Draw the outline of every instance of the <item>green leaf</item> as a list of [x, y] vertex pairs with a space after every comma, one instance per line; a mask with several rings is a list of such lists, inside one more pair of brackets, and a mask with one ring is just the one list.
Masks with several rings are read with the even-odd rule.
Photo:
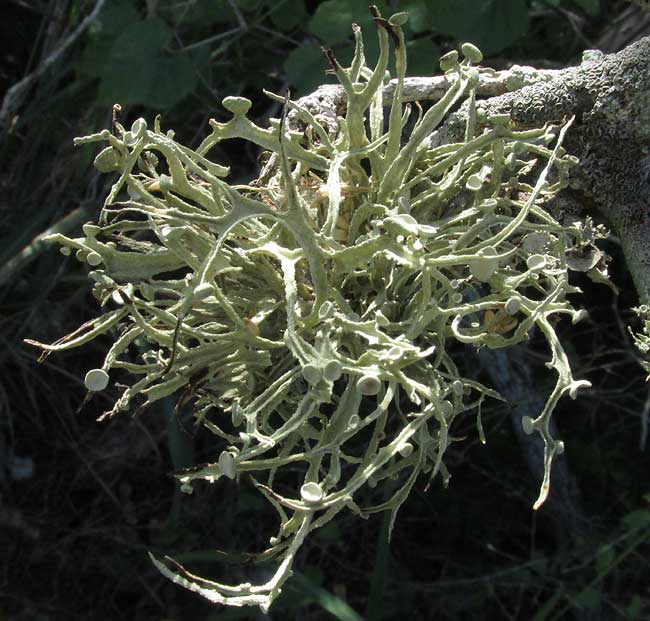
[[600, 604], [601, 599], [601, 595], [600, 591], [592, 587], [588, 587], [582, 591], [574, 598], [574, 602], [577, 606], [593, 610], [597, 608]]
[[317, 86], [330, 80], [326, 79], [325, 70], [327, 66], [325, 59], [323, 57], [320, 45], [316, 44], [305, 44], [291, 51], [284, 63], [284, 70], [290, 83], [297, 92], [291, 96], [294, 98], [305, 95], [313, 91]]
[[[365, 38], [375, 31], [373, 19], [368, 9], [369, 3], [365, 0], [327, 0], [320, 4], [308, 25], [308, 30], [320, 38], [327, 46], [346, 40], [352, 36], [351, 24], [356, 23], [363, 29]], [[382, 14], [387, 14], [385, 3], [381, 1], [376, 3]]]
[[152, 87], [148, 98], [144, 103], [151, 108], [162, 109], [168, 109], [193, 91], [197, 87], [198, 78], [195, 67], [187, 55], [183, 54], [175, 54], [168, 58], [158, 59], [153, 75]]
[[622, 519], [623, 524], [628, 530], [633, 531], [639, 530], [650, 526], [650, 511], [643, 509], [639, 509], [626, 514]]
[[405, 4], [404, 9], [408, 12], [409, 18], [407, 25], [408, 29], [415, 34], [428, 31], [434, 27], [431, 18], [431, 12], [429, 9], [429, 3], [425, 2], [425, 0], [410, 0]]
[[439, 49], [429, 38], [421, 38], [415, 40], [409, 41], [406, 46], [407, 52], [407, 74], [410, 76], [430, 76], [435, 74], [438, 70], [438, 60], [440, 53]]
[[596, 560], [596, 568], [599, 574], [607, 574], [610, 570], [615, 557], [615, 552], [612, 545], [607, 544], [600, 547], [597, 553]]
[[[132, 23], [126, 27], [120, 36], [115, 40], [113, 54], [115, 59], [126, 63], [131, 62], [140, 57], [150, 57], [157, 54], [172, 40], [173, 32], [164, 21], [158, 18], [152, 18]], [[123, 69], [129, 69], [128, 64]]]
[[76, 69], [80, 74], [95, 78], [100, 78], [103, 74], [108, 59], [110, 55], [113, 43], [113, 39], [105, 36], [91, 36], [89, 39], [78, 60], [75, 64]]
[[112, 47], [115, 38], [133, 23], [139, 22], [141, 18], [132, 1], [126, 0], [116, 0], [112, 2], [107, 2], [102, 9], [97, 18], [91, 25], [86, 36], [86, 44], [78, 60], [75, 64], [77, 70], [83, 75], [94, 77], [101, 77]]
[[105, 65], [102, 70], [99, 97], [101, 103], [109, 105], [116, 102], [127, 105], [144, 105], [158, 109], [165, 109], [174, 105], [193, 90], [197, 83], [197, 73], [188, 55], [184, 53], [167, 53], [164, 48], [172, 40], [173, 33], [163, 21], [157, 18], [153, 18], [133, 23], [127, 27], [121, 35], [115, 39]]
[[439, 32], [452, 36], [460, 42], [468, 41], [475, 44], [486, 54], [493, 54], [506, 48], [526, 33], [528, 28], [528, 8], [525, 0], [438, 0], [435, 4], [430, 5], [432, 23]]
[[283, 32], [289, 32], [304, 24], [308, 16], [303, 0], [278, 0], [273, 2], [269, 2], [269, 16], [273, 25]]
[[183, 57], [187, 56], [190, 61], [197, 76], [202, 76], [206, 83], [210, 82], [211, 51], [208, 46], [200, 46], [190, 50], [186, 54], [182, 54]]
[[89, 35], [116, 36], [131, 24], [140, 20], [141, 18], [139, 11], [135, 8], [134, 3], [130, 0], [115, 0], [110, 2], [106, 2], [97, 18], [91, 25], [89, 29]]
[[98, 92], [98, 103], [104, 107], [116, 103], [127, 105], [134, 104], [145, 104], [152, 87], [151, 66], [147, 63], [140, 61], [128, 74], [118, 69], [112, 64], [108, 65], [102, 76]]

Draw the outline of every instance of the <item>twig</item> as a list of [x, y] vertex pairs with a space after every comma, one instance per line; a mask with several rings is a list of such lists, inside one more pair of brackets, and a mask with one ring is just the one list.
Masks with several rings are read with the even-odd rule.
[[95, 6], [91, 12], [67, 38], [50, 54], [46, 57], [43, 61], [34, 71], [12, 86], [7, 92], [3, 100], [0, 109], [0, 128], [10, 126], [15, 112], [23, 102], [31, 85], [39, 79], [48, 68], [61, 58], [62, 55], [70, 48], [95, 20], [105, 4], [106, 0], [97, 0]]
[[41, 254], [48, 248], [53, 247], [48, 242], [44, 241], [44, 237], [48, 235], [59, 233], [65, 234], [77, 228], [85, 221], [91, 219], [92, 215], [91, 211], [85, 207], [81, 207], [76, 209], [61, 219], [43, 232], [37, 235], [32, 241], [0, 268], [0, 286], [6, 284], [13, 276]]
[[[483, 97], [491, 97], [507, 93], [536, 83], [548, 81], [557, 77], [563, 70], [548, 69], [544, 70], [535, 69], [531, 67], [516, 65], [507, 70], [485, 72], [480, 74], [479, 81], [475, 91], [477, 95]], [[444, 95], [450, 86], [450, 82], [444, 74], [431, 77], [407, 77], [404, 81], [402, 102], [421, 101], [436, 101]], [[324, 107], [333, 107], [343, 104], [345, 100], [343, 88], [337, 85], [328, 84], [319, 87], [312, 93], [297, 100], [301, 106], [316, 110], [321, 114], [325, 113]], [[390, 105], [397, 82], [394, 78], [384, 87], [383, 96], [384, 105]]]
[[231, 35], [238, 33], [242, 31], [242, 27], [236, 27], [216, 34], [201, 40], [182, 47], [177, 50], [179, 52], [186, 52], [217, 41], [228, 37]]
[[248, 29], [248, 25], [242, 13], [235, 0], [227, 0], [236, 17], [238, 23], [241, 30], [245, 31]]

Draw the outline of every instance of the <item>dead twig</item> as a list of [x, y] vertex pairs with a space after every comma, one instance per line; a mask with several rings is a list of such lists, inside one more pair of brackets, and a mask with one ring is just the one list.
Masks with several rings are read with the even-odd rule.
[[47, 56], [34, 71], [8, 89], [0, 107], [0, 130], [11, 126], [15, 115], [25, 99], [30, 88], [52, 65], [60, 59], [63, 55], [79, 38], [97, 18], [107, 0], [97, 0], [95, 6], [91, 12], [68, 37]]

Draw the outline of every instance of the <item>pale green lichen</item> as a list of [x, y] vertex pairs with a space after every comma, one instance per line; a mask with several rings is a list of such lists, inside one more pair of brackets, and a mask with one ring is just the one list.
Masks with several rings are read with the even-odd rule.
[[[450, 480], [444, 459], [456, 418], [499, 394], [460, 373], [449, 347], [454, 342], [498, 348], [524, 341], [535, 325], [547, 339], [558, 380], [542, 413], [524, 420], [525, 432], [539, 432], [545, 442], [545, 477], [535, 508], [548, 495], [551, 461], [563, 446], [549, 434], [549, 419], [559, 398], [588, 383], [575, 380], [554, 329], [556, 315], [582, 316], [568, 300], [566, 252], [584, 243], [582, 227], [559, 225], [542, 206], [566, 184], [568, 170], [575, 162], [560, 146], [571, 120], [560, 127], [515, 131], [505, 119], [479, 124], [472, 105], [464, 142], [432, 147], [428, 138], [463, 97], [474, 99], [477, 73], [472, 64], [481, 54], [474, 46], [463, 46], [464, 59], [449, 53], [441, 63], [450, 83], [449, 90], [405, 131], [412, 109], [400, 102], [406, 64], [402, 14], [388, 22], [375, 12], [381, 54], [374, 69], [366, 65], [360, 31], [355, 28], [356, 52], [351, 67], [345, 70], [329, 51], [327, 57], [347, 96], [346, 112], [333, 136], [306, 110], [287, 100], [283, 110], [295, 112], [301, 131], [290, 131], [284, 118], [263, 130], [246, 117], [251, 102], [241, 98], [226, 98], [223, 105], [235, 115], [226, 123], [210, 121], [212, 132], [195, 151], [180, 144], [156, 122], [152, 130], [140, 118], [127, 132], [122, 126], [77, 140], [77, 144], [108, 142], [95, 161], [99, 170], [119, 172], [98, 221], [79, 238], [49, 237], [93, 264], [94, 294], [106, 312], [53, 345], [36, 344], [48, 352], [77, 347], [104, 333], [115, 338], [97, 378], [115, 378], [127, 384], [109, 414], [147, 406], [174, 393], [193, 405], [194, 418], [222, 440], [218, 460], [176, 474], [185, 492], [195, 481], [256, 475], [255, 485], [277, 510], [281, 526], [261, 559], [280, 558], [277, 570], [265, 585], [227, 585], [205, 580], [151, 557], [162, 574], [217, 604], [269, 606], [290, 574], [295, 555], [307, 535], [347, 508], [361, 515], [388, 510], [394, 518], [420, 474]], [[229, 169], [207, 159], [211, 148], [228, 138], [242, 138], [273, 152], [277, 163], [257, 183], [236, 186], [224, 181]], [[398, 85], [386, 120], [381, 101], [391, 38], [394, 42]], [[384, 486], [387, 491], [378, 505], [359, 507], [360, 490]], [[89, 390], [106, 388], [92, 380]]]

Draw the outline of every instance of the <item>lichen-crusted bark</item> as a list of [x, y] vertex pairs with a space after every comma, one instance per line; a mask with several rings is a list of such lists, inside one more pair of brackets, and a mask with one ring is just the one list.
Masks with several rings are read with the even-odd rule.
[[[563, 70], [540, 70], [527, 66], [515, 65], [509, 69], [502, 71], [485, 70], [481, 74], [476, 90], [478, 97], [492, 97], [520, 89], [525, 86], [551, 80], [556, 76], [561, 74]], [[345, 91], [340, 85], [326, 84], [320, 86], [313, 92], [299, 99], [297, 103], [319, 118], [326, 128], [334, 130], [337, 125], [337, 114], [344, 113], [345, 101]], [[405, 77], [401, 98], [403, 102], [439, 100], [451, 86], [451, 81], [444, 75], [429, 77]], [[390, 106], [397, 83], [396, 78], [386, 83], [383, 89], [383, 105]]]
[[[481, 75], [477, 95], [490, 98], [478, 102], [477, 108], [486, 115], [509, 114], [515, 127], [533, 127], [575, 116], [576, 120], [567, 138], [566, 148], [580, 159], [581, 163], [573, 177], [571, 203], [583, 205], [584, 209], [595, 208], [609, 223], [621, 242], [629, 268], [642, 301], [650, 303], [650, 38], [646, 37], [615, 54], [605, 55], [597, 51], [587, 51], [581, 65], [561, 70], [541, 71], [526, 67], [514, 67], [507, 71]], [[329, 129], [333, 129], [344, 102], [343, 90], [338, 86], [326, 85], [298, 101], [320, 118]], [[403, 100], [439, 100], [449, 84], [443, 75], [429, 78], [411, 78], [406, 80]], [[465, 104], [433, 138], [438, 143], [459, 139], [463, 135], [467, 108]], [[394, 87], [392, 81], [384, 88], [384, 102], [389, 103]]]
[[[527, 86], [517, 91], [478, 102], [478, 110], [486, 115], [509, 114], [516, 127], [531, 127], [553, 122], [575, 115], [576, 120], [566, 140], [567, 149], [580, 158], [581, 164], [573, 178], [572, 188], [582, 194], [585, 206], [592, 206], [606, 218], [621, 241], [629, 268], [642, 301], [650, 302], [650, 38], [644, 38], [615, 54], [605, 55], [599, 52], [587, 52], [581, 65], [561, 71], [549, 80]], [[450, 139], [463, 129], [466, 109], [462, 109], [449, 120], [444, 134], [438, 140]]]

